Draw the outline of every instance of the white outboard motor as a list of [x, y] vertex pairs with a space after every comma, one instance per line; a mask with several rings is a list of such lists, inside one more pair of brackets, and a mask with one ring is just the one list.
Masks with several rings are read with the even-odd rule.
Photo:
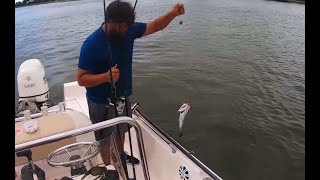
[[49, 88], [45, 75], [45, 71], [43, 66], [41, 62], [37, 59], [29, 59], [22, 63], [19, 68], [17, 76], [17, 80], [19, 97], [20, 97], [19, 101], [31, 101], [37, 103], [42, 103], [48, 100], [49, 98]]

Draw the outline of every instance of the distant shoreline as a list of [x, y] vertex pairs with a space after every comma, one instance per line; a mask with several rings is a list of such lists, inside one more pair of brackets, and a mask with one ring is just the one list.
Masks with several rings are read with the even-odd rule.
[[[21, 5], [15, 5], [15, 8], [18, 8], [31, 6], [45, 4], [53, 3], [62, 2], [75, 1], [79, 1], [77, 0], [52, 0], [54, 1], [50, 1], [44, 2], [36, 3]], [[305, 4], [305, 0], [266, 0], [268, 1], [272, 1], [283, 2], [292, 3]]]
[[54, 0], [52, 1], [43, 2], [39, 3], [35, 3], [22, 5], [15, 5], [15, 8], [18, 8], [32, 6], [39, 5], [53, 3], [63, 2], [74, 1], [79, 1], [77, 0]]
[[305, 0], [266, 0], [269, 1], [276, 1], [281, 2], [292, 3], [305, 4]]

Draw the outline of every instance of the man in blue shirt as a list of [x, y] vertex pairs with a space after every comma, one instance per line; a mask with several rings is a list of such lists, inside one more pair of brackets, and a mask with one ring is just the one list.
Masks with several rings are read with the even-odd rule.
[[[184, 14], [184, 8], [183, 4], [178, 3], [167, 13], [153, 21], [148, 23], [135, 22], [135, 14], [130, 3], [116, 0], [108, 5], [106, 12], [106, 24], [104, 23], [85, 40], [81, 48], [77, 72], [77, 80], [79, 85], [86, 87], [86, 95], [88, 103], [90, 118], [93, 124], [109, 119], [114, 118], [116, 113], [118, 116], [127, 115], [131, 117], [131, 109], [129, 97], [132, 93], [132, 57], [134, 40], [154, 33], [163, 29], [177, 16]], [[96, 130], [95, 135], [96, 140], [99, 141], [107, 137], [114, 131], [115, 127], [112, 127], [97, 131]], [[121, 126], [121, 137], [117, 137], [117, 146], [120, 151], [123, 151], [124, 133], [128, 130], [125, 126]], [[105, 165], [110, 164], [110, 149], [103, 147], [104, 151], [100, 152]], [[111, 82], [113, 82], [115, 87], [116, 104], [117, 112], [114, 111], [114, 107], [109, 104], [112, 97]], [[129, 161], [132, 158], [127, 157]], [[120, 138], [122, 142], [119, 142]]]

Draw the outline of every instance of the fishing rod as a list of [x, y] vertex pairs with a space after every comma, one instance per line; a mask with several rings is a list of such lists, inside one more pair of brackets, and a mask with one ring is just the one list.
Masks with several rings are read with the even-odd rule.
[[[111, 91], [113, 104], [116, 117], [120, 117], [119, 116], [116, 106], [116, 88], [114, 83], [113, 80], [111, 68], [112, 68], [112, 52], [109, 44], [110, 53], [108, 54], [110, 55], [109, 68], [111, 83]], [[134, 164], [133, 154], [132, 145], [130, 127], [128, 123], [127, 126], [129, 133], [129, 139], [130, 151], [132, 159], [132, 165], [134, 177], [135, 180], [136, 178], [136, 174]], [[123, 167], [125, 171], [125, 175], [129, 178], [126, 162], [123, 156], [120, 156]], [[104, 6], [104, 20], [106, 28], [107, 30], [107, 21], [108, 21], [106, 9], [105, 4], [105, 0], [103, 0]], [[118, 124], [117, 127], [117, 128], [119, 139], [122, 146], [122, 140], [120, 132], [120, 128]], [[129, 116], [128, 111], [128, 99], [126, 98], [125, 97], [126, 115]], [[133, 13], [134, 12], [137, 2], [137, 0], [136, 1], [133, 9]], [[121, 151], [122, 155], [124, 152], [124, 147], [120, 147], [122, 148]], [[119, 7], [120, 1], [118, 0], [118, 9]], [[118, 23], [119, 27], [119, 32], [120, 30], [120, 23]], [[107, 35], [107, 31], [106, 29], [106, 33]]]
[[[136, 178], [136, 173], [134, 164], [134, 160], [133, 151], [131, 137], [130, 125], [128, 124], [127, 124], [129, 139], [130, 150], [131, 156], [131, 162], [133, 171], [134, 179]], [[128, 102], [129, 102], [128, 98], [125, 98], [126, 114], [126, 116], [130, 117], [129, 116], [128, 111], [129, 113]], [[136, 0], [134, 5], [133, 12], [134, 14], [135, 10], [137, 3], [138, 0]], [[119, 31], [120, 29], [120, 23], [119, 25]], [[118, 1], [118, 6], [119, 4], [119, 0]], [[130, 108], [131, 110], [131, 106], [130, 104]], [[131, 115], [132, 117], [132, 114]]]
[[[129, 139], [130, 150], [131, 156], [131, 162], [133, 170], [134, 178], [136, 178], [136, 175], [134, 163], [134, 159], [132, 147], [131, 138], [130, 126], [131, 125], [127, 124]], [[128, 111], [129, 110], [128, 105], [128, 100], [129, 102], [128, 98], [125, 98], [126, 114], [128, 116], [129, 116]], [[135, 10], [138, 0], [136, 0], [133, 8], [133, 12], [134, 14]], [[120, 23], [119, 25], [119, 31], [120, 29]], [[118, 0], [118, 4], [119, 4], [119, 0]], [[130, 104], [130, 108], [131, 110], [131, 106]], [[132, 112], [131, 115], [132, 117]]]
[[135, 12], [135, 8], [137, 4], [138, 0], [136, 0], [134, 5], [133, 12]]
[[[109, 54], [108, 52], [109, 58], [109, 69], [111, 85], [111, 93], [112, 95], [111, 100], [114, 106], [114, 110], [116, 118], [117, 117], [119, 117], [116, 107], [116, 89], [115, 85], [113, 81], [112, 72], [112, 51], [109, 43], [108, 42], [108, 46]], [[121, 162], [124, 169], [125, 175], [127, 179], [128, 177], [128, 171], [127, 171], [125, 159], [121, 156], [121, 154], [123, 151], [121, 146], [121, 151], [119, 148], [119, 153]], [[108, 20], [107, 15], [107, 11], [105, 5], [105, 0], [103, 0], [104, 6], [104, 22], [106, 29], [106, 36], [108, 36], [107, 33], [108, 33], [107, 26], [107, 22]], [[121, 144], [122, 146], [122, 140], [120, 132], [120, 126], [118, 123], [117, 128], [118, 136]], [[117, 142], [115, 145], [116, 149], [117, 147]]]

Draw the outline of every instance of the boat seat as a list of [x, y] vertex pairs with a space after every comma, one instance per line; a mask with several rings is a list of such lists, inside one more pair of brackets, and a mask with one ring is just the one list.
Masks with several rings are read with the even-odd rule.
[[[77, 111], [68, 111], [64, 112], [60, 112], [51, 114], [37, 118], [31, 120], [37, 121], [38, 125], [37, 131], [31, 134], [24, 131], [23, 124], [29, 120], [27, 120], [20, 122], [15, 123], [15, 129], [16, 133], [15, 138], [15, 145], [35, 140], [46, 137], [65, 132], [76, 129], [82, 127], [87, 126], [92, 124], [88, 117], [82, 113]], [[48, 155], [53, 151], [60, 147], [70, 144], [82, 141], [94, 141], [94, 137], [93, 133], [90, 133], [85, 136], [81, 135], [80, 137], [73, 137], [65, 139], [55, 142], [31, 148], [33, 161], [37, 161], [39, 160], [46, 159]], [[19, 157], [15, 156], [15, 165], [17, 166], [22, 165], [27, 163], [27, 157]]]

